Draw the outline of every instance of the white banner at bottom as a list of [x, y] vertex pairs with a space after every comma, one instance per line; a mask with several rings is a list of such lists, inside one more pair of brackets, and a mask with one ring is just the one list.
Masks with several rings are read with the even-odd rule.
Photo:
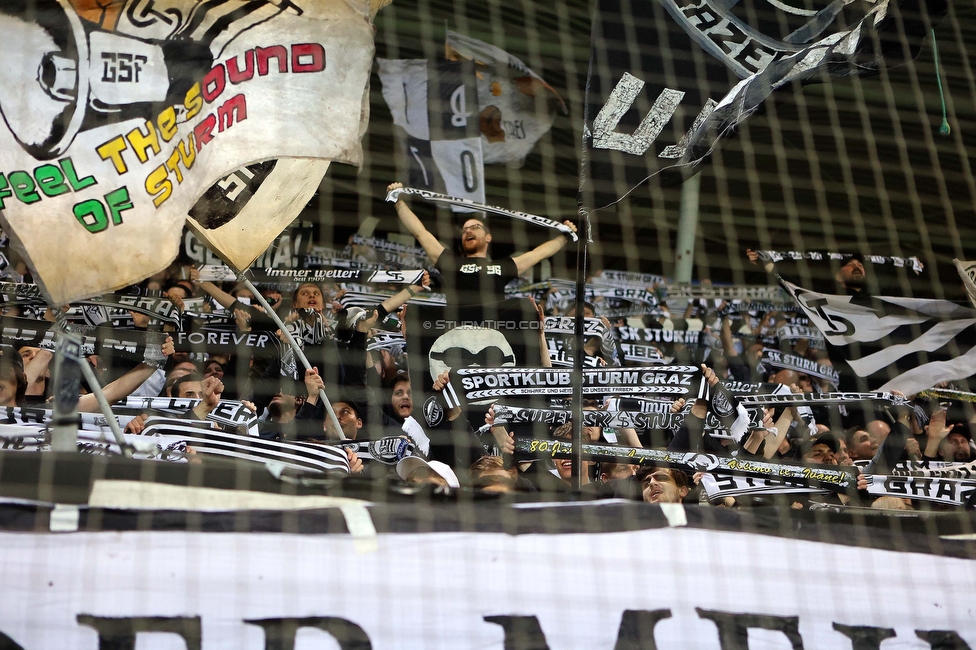
[[976, 561], [862, 548], [741, 533], [671, 528], [620, 533], [529, 535], [473, 533], [380, 534], [376, 546], [356, 546], [351, 536], [254, 533], [113, 532], [56, 534], [0, 533], [0, 647], [29, 650], [124, 647], [127, 634], [139, 650], [159, 649], [372, 648], [515, 648], [543, 650], [638, 648], [677, 649], [851, 649], [853, 636], [878, 642], [854, 647], [915, 648], [967, 646], [937, 644], [948, 639], [976, 647]]

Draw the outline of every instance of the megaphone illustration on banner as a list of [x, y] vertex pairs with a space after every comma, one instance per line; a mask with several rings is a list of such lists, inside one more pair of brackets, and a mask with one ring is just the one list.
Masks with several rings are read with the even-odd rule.
[[8, 67], [0, 80], [0, 111], [11, 132], [25, 150], [37, 159], [51, 159], [64, 152], [81, 128], [89, 92], [88, 43], [81, 21], [75, 12], [57, 0], [8, 0], [0, 4], [0, 34], [17, 34], [19, 38], [0, 38], [0, 61], [25, 61], [25, 65]]
[[[246, 29], [270, 18], [268, 11], [302, 13], [290, 0], [215, 3], [200, 7], [194, 2], [184, 3], [195, 10], [193, 22], [176, 8], [166, 12], [175, 19], [178, 28], [164, 35], [152, 28], [157, 19], [149, 15], [125, 30], [147, 36], [143, 38], [104, 29], [80, 17], [67, 0], [1, 0], [0, 5], [0, 61], [6, 64], [0, 79], [0, 113], [17, 142], [35, 159], [46, 160], [62, 155], [81, 131], [138, 117], [150, 119], [168, 106], [181, 107], [187, 90], [212, 68], [215, 54]], [[212, 23], [222, 24], [222, 29], [213, 30]]]

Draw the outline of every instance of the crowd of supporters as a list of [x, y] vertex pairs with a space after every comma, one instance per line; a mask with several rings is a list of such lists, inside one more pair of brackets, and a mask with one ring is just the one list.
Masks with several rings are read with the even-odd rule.
[[[241, 402], [256, 417], [258, 437], [297, 445], [346, 444], [351, 473], [377, 480], [399, 480], [495, 493], [571, 492], [575, 483], [570, 457], [522, 454], [515, 444], [519, 437], [572, 441], [573, 423], [508, 425], [496, 422], [496, 408], [490, 404], [454, 404], [442, 394], [460, 368], [454, 367], [428, 377], [411, 377], [418, 367], [429, 373], [426, 359], [410, 361], [409, 342], [415, 339], [404, 313], [410, 300], [443, 291], [449, 304], [472, 310], [503, 299], [490, 275], [518, 284], [517, 276], [560, 249], [569, 237], [561, 236], [531, 252], [494, 265], [486, 253], [491, 236], [487, 223], [476, 217], [461, 222], [459, 255], [439, 244], [401, 200], [397, 212], [435, 264], [414, 285], [377, 285], [374, 307], [349, 306], [341, 284], [263, 285], [260, 295], [285, 325], [285, 332], [244, 284], [201, 281], [199, 269], [176, 264], [138, 287], [145, 294], [155, 291], [182, 309], [182, 322], [166, 325], [135, 311], [115, 327], [161, 333], [158, 363], [137, 362], [100, 351], [87, 357], [110, 403], [129, 397], [166, 397], [195, 400], [179, 417], [191, 422], [204, 422], [223, 400]], [[892, 509], [952, 507], [952, 503], [868, 492], [868, 481], [906, 469], [971, 463], [976, 456], [971, 434], [976, 418], [970, 403], [896, 394], [878, 402], [833, 400], [776, 404], [752, 418], [716, 413], [715, 394], [743, 396], [742, 385], [761, 395], [836, 395], [831, 379], [803, 371], [800, 363], [770, 365], [767, 350], [810, 362], [809, 368], [829, 370], [831, 361], [814, 337], [781, 337], [784, 328], [810, 326], [790, 309], [735, 309], [730, 300], [692, 299], [677, 313], [660, 300], [653, 310], [621, 316], [620, 302], [586, 301], [583, 316], [597, 323], [582, 345], [585, 368], [688, 364], [700, 369], [699, 393], [641, 398], [609, 392], [587, 396], [583, 409], [657, 412], [652, 405], [666, 404], [668, 427], [583, 427], [584, 443], [621, 447], [619, 455], [584, 458], [579, 477], [584, 497], [709, 504], [723, 508], [782, 503], [795, 507], [858, 506]], [[743, 489], [730, 496], [706, 488], [724, 476], [720, 470], [690, 467], [700, 458], [734, 458], [738, 461], [848, 470], [861, 479], [847, 490], [814, 491], [771, 477], [757, 490]], [[4, 343], [0, 366], [0, 407], [51, 407], [53, 347]], [[513, 335], [535, 338], [539, 358], [518, 360], [525, 367], [571, 366], [574, 336], [545, 332], [546, 317], [575, 315], [575, 301], [566, 303], [552, 284], [512, 299], [534, 302], [535, 326]], [[218, 331], [267, 335], [276, 345], [208, 348], [207, 343], [179, 347], [179, 332]], [[64, 317], [60, 310], [4, 305], [4, 316], [54, 321]], [[362, 441], [401, 440], [406, 444], [392, 459], [360, 453]], [[571, 400], [561, 397], [535, 398], [530, 405], [541, 411], [572, 411]], [[633, 449], [667, 449], [675, 462], [634, 462]], [[152, 413], [149, 408], [126, 423], [126, 434], [142, 434]], [[481, 278], [466, 286], [464, 260], [484, 262]], [[842, 267], [847, 280], [865, 275], [862, 263], [855, 256]], [[96, 412], [99, 406], [84, 384], [79, 411]], [[642, 348], [641, 354], [625, 353], [625, 343], [644, 334]], [[661, 287], [647, 286], [642, 291], [661, 296]]]

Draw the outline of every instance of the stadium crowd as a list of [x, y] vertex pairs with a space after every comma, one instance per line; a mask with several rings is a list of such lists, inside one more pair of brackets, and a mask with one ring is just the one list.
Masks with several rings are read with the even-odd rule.
[[[398, 480], [497, 493], [570, 492], [573, 486], [572, 463], [567, 454], [530, 454], [518, 439], [572, 441], [571, 401], [564, 395], [526, 395], [523, 404], [534, 412], [533, 422], [500, 421], [499, 413], [520, 399], [518, 394], [484, 403], [451, 400], [449, 394], [466, 355], [455, 350], [433, 365], [437, 345], [408, 316], [412, 300], [443, 294], [445, 304], [423, 307], [445, 310], [448, 320], [497, 321], [508, 303], [533, 316], [531, 325], [504, 334], [516, 344], [487, 366], [547, 368], [572, 367], [575, 337], [564, 329], [545, 330], [561, 316], [575, 316], [575, 302], [558, 281], [528, 286], [520, 276], [564, 247], [570, 237], [563, 233], [527, 253], [497, 261], [489, 256], [492, 235], [487, 220], [473, 216], [460, 221], [458, 253], [435, 238], [401, 197], [395, 208], [404, 226], [414, 235], [432, 264], [414, 284], [372, 285], [373, 305], [347, 299], [354, 290], [339, 283], [262, 283], [261, 296], [286, 326], [286, 333], [245, 284], [204, 281], [198, 268], [176, 264], [138, 286], [142, 295], [163, 297], [180, 308], [180, 322], [167, 325], [139, 311], [75, 309], [63, 313], [17, 300], [9, 289], [3, 319], [72, 320], [123, 329], [159, 334], [158, 354], [141, 362], [103, 347], [86, 356], [110, 402], [159, 397], [193, 401], [178, 417], [192, 424], [207, 421], [223, 401], [241, 402], [255, 417], [259, 438], [297, 445], [345, 444], [351, 472], [380, 480]], [[621, 448], [619, 453], [586, 454], [580, 474], [583, 496], [743, 507], [782, 502], [797, 508], [864, 506], [886, 509], [938, 509], [963, 506], [976, 490], [964, 484], [951, 499], [925, 499], [912, 487], [870, 491], [882, 476], [911, 475], [912, 469], [950, 469], [976, 460], [972, 436], [976, 413], [965, 397], [949, 400], [950, 385], [928, 396], [889, 395], [875, 401], [839, 398], [828, 354], [802, 313], [781, 305], [707, 297], [691, 298], [680, 312], [671, 311], [661, 286], [631, 284], [617, 285], [618, 294], [596, 291], [585, 303], [584, 367], [594, 369], [694, 366], [697, 383], [684, 394], [636, 396], [607, 386], [605, 392], [586, 394], [583, 410], [628, 413], [633, 426], [595, 426], [588, 420], [583, 428], [585, 443]], [[0, 364], [0, 406], [11, 408], [51, 408], [54, 352], [50, 337], [38, 345], [5, 339]], [[703, 459], [734, 459], [741, 466], [806, 467], [818, 472], [844, 470], [857, 477], [857, 484], [838, 490], [773, 473], [746, 486], [735, 483], [728, 462], [702, 467]], [[187, 344], [187, 332], [265, 334], [268, 346]], [[847, 258], [837, 276], [839, 291], [861, 292], [866, 271], [862, 257]], [[126, 434], [145, 434], [155, 412], [148, 408], [127, 420]], [[98, 403], [84, 382], [78, 411], [98, 412]], [[362, 442], [401, 441], [391, 458]], [[746, 409], [749, 395], [775, 395], [786, 398]], [[351, 262], [370, 257], [370, 245], [358, 244], [348, 250]], [[640, 456], [634, 449], [668, 451], [667, 460]], [[595, 278], [587, 288], [613, 286], [613, 280]], [[229, 427], [217, 419], [202, 426]]]

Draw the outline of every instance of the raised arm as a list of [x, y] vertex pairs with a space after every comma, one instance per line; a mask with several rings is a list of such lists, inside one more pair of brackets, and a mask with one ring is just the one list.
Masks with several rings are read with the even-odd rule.
[[194, 417], [199, 420], [205, 420], [208, 414], [219, 404], [221, 395], [224, 389], [223, 383], [215, 376], [205, 377], [202, 383], [202, 398], [198, 404], [192, 409]]
[[[548, 258], [561, 250], [570, 239], [566, 234], [561, 234], [556, 237], [523, 254], [513, 258], [519, 274], [521, 274], [543, 260]], [[575, 232], [577, 227], [570, 220], [562, 222]]]
[[764, 260], [760, 262], [760, 258], [759, 253], [751, 249], [746, 250], [747, 257], [752, 264], [760, 266], [768, 273], [774, 273], [775, 269], [775, 263], [771, 260]]
[[[417, 216], [409, 207], [401, 196], [396, 202], [395, 207], [399, 218], [409, 231], [417, 240], [423, 248], [430, 259], [436, 264], [445, 247], [428, 231]], [[388, 186], [387, 191], [389, 192], [403, 187], [402, 183], [396, 182]]]
[[[101, 388], [106, 399], [110, 404], [126, 397], [132, 393], [155, 373], [158, 367], [142, 363], [114, 381]], [[97, 399], [94, 394], [86, 394], [79, 397], [78, 412], [99, 412], [100, 408]], [[162, 347], [162, 353], [165, 358], [172, 355], [174, 351], [173, 339], [168, 337]]]
[[27, 379], [27, 388], [26, 395], [43, 395], [44, 391], [44, 382], [40, 380], [47, 371], [54, 356], [53, 351], [44, 349], [37, 349], [36, 351], [26, 364], [25, 368], [25, 372]]
[[372, 317], [362, 319], [356, 323], [356, 329], [361, 332], [366, 332], [375, 326], [379, 319], [384, 317], [388, 314], [396, 311], [413, 297], [420, 293], [430, 286], [430, 277], [428, 272], [424, 271], [421, 285], [410, 285], [393, 296], [389, 297], [381, 303], [381, 310], [374, 310]]
[[219, 288], [217, 285], [211, 282], [200, 281], [200, 276], [199, 272], [196, 268], [192, 268], [190, 272], [190, 279], [202, 289], [224, 308], [229, 309], [234, 303], [236, 299], [228, 293]]

